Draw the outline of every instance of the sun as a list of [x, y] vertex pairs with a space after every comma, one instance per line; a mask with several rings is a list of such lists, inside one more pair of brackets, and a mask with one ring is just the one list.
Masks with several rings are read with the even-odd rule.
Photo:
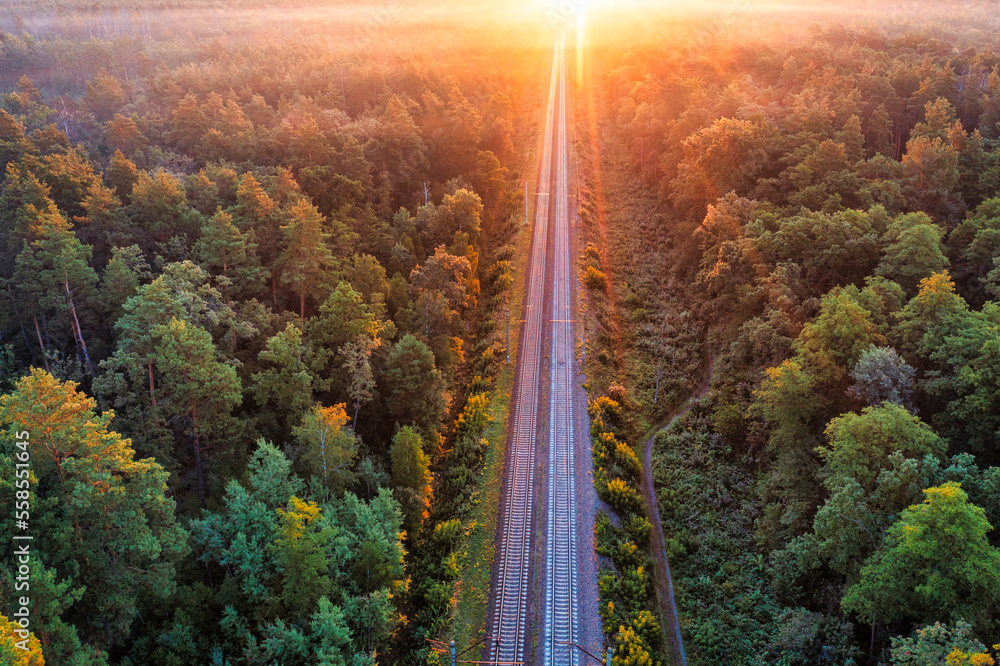
[[526, 5], [530, 11], [541, 13], [550, 26], [559, 30], [570, 30], [576, 28], [582, 31], [587, 16], [602, 12], [613, 12], [617, 14], [624, 12], [640, 11], [662, 5], [662, 1], [650, 0], [532, 0]]
[[563, 31], [568, 30], [576, 26], [589, 9], [599, 3], [610, 4], [605, 0], [536, 0], [530, 4], [532, 11], [539, 11], [552, 28]]

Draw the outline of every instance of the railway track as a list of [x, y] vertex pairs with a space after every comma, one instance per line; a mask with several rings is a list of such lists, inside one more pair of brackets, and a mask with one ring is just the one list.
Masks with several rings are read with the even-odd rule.
[[[565, 36], [558, 37], [554, 50], [539, 179], [531, 259], [512, 416], [501, 515], [498, 527], [498, 555], [494, 581], [490, 661], [501, 663], [525, 663], [532, 659], [546, 666], [577, 666], [576, 656], [569, 644], [578, 638], [578, 554], [574, 400], [574, 367], [575, 341], [573, 307], [574, 274], [570, 246], [568, 172], [569, 167], [566, 93]], [[537, 439], [541, 433], [539, 416], [546, 414], [547, 456], [544, 478], [544, 570], [538, 578], [544, 581], [543, 609], [536, 615], [541, 619], [539, 653], [532, 656], [529, 649], [530, 600], [540, 598], [531, 594], [533, 552], [536, 539], [533, 518]], [[544, 401], [540, 387], [546, 370], [549, 389]], [[547, 335], [549, 343], [547, 358], [543, 358]]]
[[533, 515], [534, 511], [535, 455], [540, 399], [544, 321], [543, 305], [545, 297], [550, 208], [550, 184], [552, 176], [552, 140], [556, 92], [558, 49], [554, 57], [543, 146], [528, 285], [525, 301], [521, 341], [509, 440], [501, 517], [498, 523], [498, 557], [493, 589], [492, 640], [489, 653], [491, 661], [506, 663], [524, 662], [526, 656], [529, 579], [534, 541]]
[[548, 503], [546, 539], [546, 602], [543, 631], [543, 665], [576, 666], [576, 652], [569, 644], [576, 641], [577, 575], [577, 515], [573, 400], [574, 382], [574, 357], [573, 276], [571, 259], [568, 196], [568, 151], [564, 36], [558, 51], [559, 83], [555, 203], [553, 231], [551, 320], [549, 415], [549, 472], [546, 486]]

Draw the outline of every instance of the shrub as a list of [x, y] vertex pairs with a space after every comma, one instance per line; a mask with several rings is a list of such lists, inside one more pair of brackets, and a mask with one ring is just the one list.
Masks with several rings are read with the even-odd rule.
[[617, 381], [613, 381], [608, 387], [607, 392], [609, 397], [620, 405], [627, 406], [629, 403], [628, 389]]
[[636, 480], [641, 476], [642, 466], [633, 448], [622, 442], [617, 442], [615, 450], [615, 461], [627, 475]]
[[[470, 384], [470, 394], [485, 394], [491, 389], [491, 381], [489, 377], [484, 377], [480, 375], [476, 375]], [[491, 354], [492, 356], [492, 350], [489, 350]]]
[[491, 419], [487, 411], [489, 401], [486, 393], [470, 395], [463, 411], [456, 420], [455, 429], [456, 437], [460, 438], [464, 435], [474, 433], [478, 434], [482, 432]]
[[619, 478], [610, 480], [607, 484], [605, 493], [608, 503], [618, 512], [623, 515], [631, 513], [637, 514], [641, 513], [643, 508], [642, 499], [639, 493], [626, 482]]
[[596, 421], [599, 420], [614, 427], [620, 427], [623, 423], [623, 414], [619, 403], [609, 397], [601, 396], [591, 401], [588, 407], [588, 412], [592, 420]]
[[599, 267], [603, 266], [600, 251], [596, 245], [588, 242], [588, 243], [584, 252], [584, 259], [587, 264]]
[[434, 527], [432, 535], [432, 541], [435, 547], [442, 552], [450, 552], [455, 548], [462, 533], [462, 525], [460, 520], [456, 519], [452, 519], [447, 521], [439, 523]]
[[584, 278], [584, 281], [588, 289], [599, 291], [604, 291], [607, 287], [607, 277], [604, 272], [592, 266], [587, 266]]
[[514, 285], [514, 270], [511, 262], [504, 260], [496, 263], [491, 270], [491, 282], [497, 292], [503, 292], [508, 290]]
[[652, 529], [652, 525], [645, 517], [637, 516], [633, 516], [625, 521], [624, 528], [626, 534], [632, 540], [641, 548], [647, 548], [650, 544]]
[[626, 423], [623, 406], [628, 400], [627, 391], [620, 384], [612, 383], [608, 395], [595, 398], [588, 404], [595, 465], [593, 479], [598, 495], [621, 517], [621, 527], [615, 527], [604, 512], [598, 516], [595, 526], [596, 553], [612, 560], [615, 568], [602, 570], [599, 580], [600, 612], [605, 634], [618, 645], [620, 650], [611, 661], [616, 664], [659, 664], [662, 651], [661, 629], [650, 611], [654, 591], [647, 571], [652, 525], [645, 517], [643, 499], [634, 486], [641, 479], [642, 465], [633, 447], [618, 438]]
[[506, 244], [497, 248], [493, 253], [493, 258], [497, 263], [506, 261], [508, 262], [514, 258], [517, 254], [517, 247], [512, 244]]
[[609, 458], [616, 448], [618, 443], [613, 433], [601, 430], [596, 432], [593, 438], [593, 452], [595, 464], [599, 467], [604, 467], [609, 466], [612, 462]]

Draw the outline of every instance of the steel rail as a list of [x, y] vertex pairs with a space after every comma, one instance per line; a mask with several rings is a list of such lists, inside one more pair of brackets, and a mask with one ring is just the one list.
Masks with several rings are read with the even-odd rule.
[[514, 404], [510, 422], [514, 427], [510, 430], [501, 518], [498, 523], [499, 554], [495, 572], [491, 634], [496, 637], [490, 649], [491, 660], [497, 662], [523, 662], [527, 644], [528, 587], [533, 542], [534, 470], [542, 358], [543, 322], [550, 209], [550, 189], [552, 173], [552, 143], [557, 90], [559, 47], [558, 43], [554, 50], [540, 172], [528, 286], [525, 302]]

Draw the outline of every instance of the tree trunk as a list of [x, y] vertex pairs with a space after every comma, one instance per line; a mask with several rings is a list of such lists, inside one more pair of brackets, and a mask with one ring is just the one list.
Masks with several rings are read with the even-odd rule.
[[356, 399], [354, 418], [352, 422], [352, 428], [356, 433], [356, 427], [358, 416], [360, 404], [360, 397]]
[[324, 477], [324, 487], [327, 491], [327, 501], [329, 501], [328, 468], [327, 459], [325, 449], [325, 430], [321, 430], [320, 437], [321, 456], [323, 461]]
[[93, 369], [87, 346], [83, 337], [82, 332], [73, 300], [67, 278], [64, 282], [64, 286], [67, 294], [67, 297], [75, 326], [74, 331], [78, 339], [78, 341], [82, 349], [88, 372], [93, 379], [94, 375]]
[[43, 311], [41, 314], [42, 322], [42, 330], [43, 330], [46, 343], [47, 343], [51, 348], [52, 344], [47, 326], [47, 319]]
[[272, 272], [272, 287], [273, 307], [273, 311], [277, 313], [276, 289], [276, 278]]
[[33, 320], [35, 327], [36, 333], [40, 347], [42, 352], [42, 356], [46, 371], [51, 373], [46, 354], [46, 350], [39, 327], [37, 319], [37, 316], [33, 316]]
[[303, 290], [300, 294], [300, 320], [304, 322], [305, 299], [305, 293]]

